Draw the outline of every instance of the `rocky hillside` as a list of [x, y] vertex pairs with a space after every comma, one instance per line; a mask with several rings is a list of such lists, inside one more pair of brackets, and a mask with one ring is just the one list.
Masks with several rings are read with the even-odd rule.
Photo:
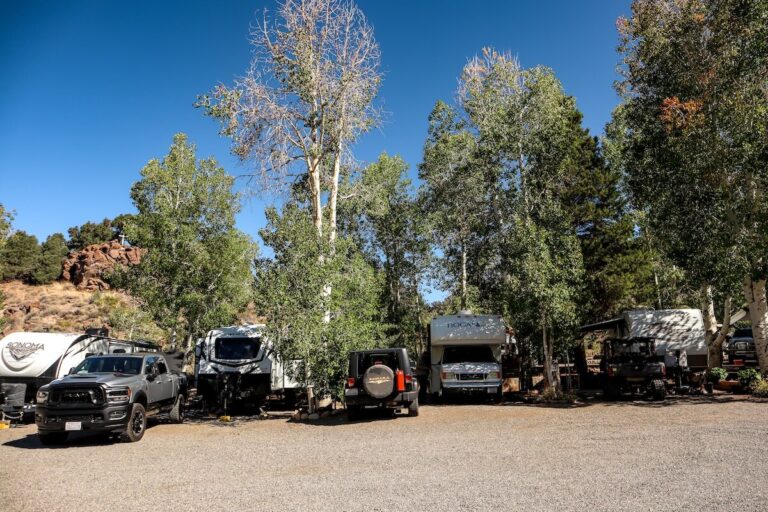
[[109, 326], [110, 309], [111, 303], [129, 304], [129, 298], [124, 294], [116, 292], [96, 292], [79, 289], [70, 282], [60, 281], [46, 285], [34, 286], [25, 284], [19, 281], [0, 283], [0, 289], [5, 297], [2, 314], [8, 321], [2, 334], [18, 331], [40, 331], [83, 332], [86, 328]]
[[142, 251], [137, 248], [124, 246], [115, 241], [91, 245], [78, 252], [72, 252], [63, 263], [61, 279], [71, 282], [79, 289], [92, 291], [109, 289], [109, 285], [104, 281], [103, 277], [116, 268], [134, 265], [140, 263]]

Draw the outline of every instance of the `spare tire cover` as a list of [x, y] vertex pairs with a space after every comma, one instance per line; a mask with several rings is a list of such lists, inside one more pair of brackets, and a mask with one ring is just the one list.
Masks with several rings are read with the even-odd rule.
[[364, 388], [369, 395], [375, 398], [385, 398], [392, 394], [394, 385], [394, 371], [385, 365], [373, 365], [365, 373], [363, 379], [363, 384]]

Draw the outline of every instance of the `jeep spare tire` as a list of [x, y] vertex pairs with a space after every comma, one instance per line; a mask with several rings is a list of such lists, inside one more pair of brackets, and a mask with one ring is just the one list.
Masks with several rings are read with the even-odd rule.
[[372, 397], [380, 399], [385, 398], [392, 394], [394, 386], [394, 373], [392, 369], [384, 365], [373, 365], [365, 373], [363, 377], [363, 386], [366, 392]]

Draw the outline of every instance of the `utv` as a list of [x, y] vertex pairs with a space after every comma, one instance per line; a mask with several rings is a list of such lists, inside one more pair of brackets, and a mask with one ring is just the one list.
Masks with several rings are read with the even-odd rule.
[[419, 387], [417, 380], [414, 376], [406, 348], [391, 348], [350, 352], [349, 357], [349, 372], [345, 390], [345, 401], [350, 421], [357, 419], [368, 409], [383, 408], [394, 410], [407, 408], [409, 416], [417, 416], [419, 405], [418, 399]]
[[604, 395], [606, 399], [613, 400], [618, 398], [624, 393], [641, 394], [657, 400], [663, 400], [666, 395], [666, 367], [662, 357], [657, 356], [654, 339], [648, 338], [630, 338], [628, 339], [609, 339], [603, 342]]

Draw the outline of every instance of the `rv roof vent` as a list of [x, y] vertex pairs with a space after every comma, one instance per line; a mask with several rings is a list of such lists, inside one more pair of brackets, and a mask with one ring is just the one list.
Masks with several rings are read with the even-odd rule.
[[458, 313], [458, 315], [463, 316], [470, 316], [472, 315], [472, 311], [468, 309], [464, 309], [466, 310], [460, 310]]

